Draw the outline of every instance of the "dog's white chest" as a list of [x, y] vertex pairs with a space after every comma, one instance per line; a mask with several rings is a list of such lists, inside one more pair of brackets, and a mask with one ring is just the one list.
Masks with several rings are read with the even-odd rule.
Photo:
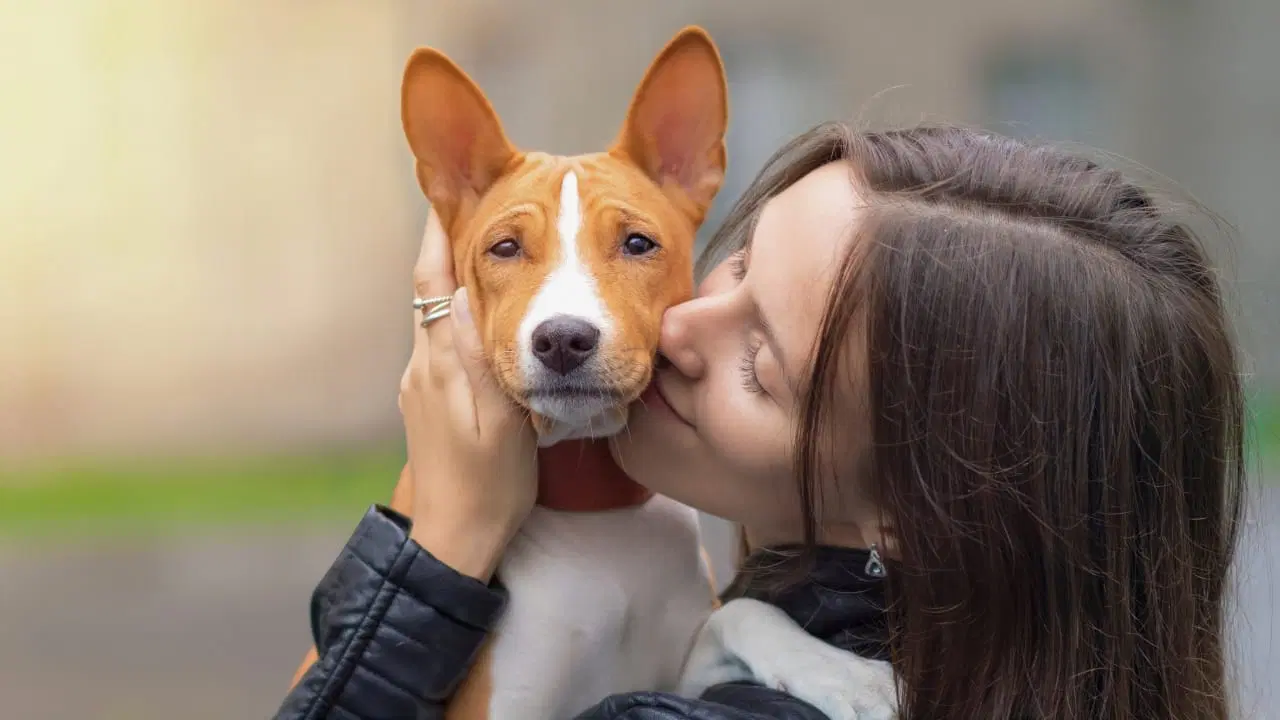
[[712, 594], [700, 553], [696, 511], [657, 495], [638, 508], [592, 513], [566, 513], [537, 508], [509, 547], [497, 574], [509, 591], [508, 606], [493, 638], [491, 720], [571, 717], [613, 693], [641, 690], [671, 690], [676, 687], [686, 655], [700, 626], [711, 610]]

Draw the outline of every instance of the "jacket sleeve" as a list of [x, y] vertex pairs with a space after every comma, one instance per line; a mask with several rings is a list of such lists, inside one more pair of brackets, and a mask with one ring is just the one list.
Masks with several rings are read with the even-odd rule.
[[387, 507], [372, 506], [311, 596], [311, 625], [319, 659], [297, 683], [275, 715], [275, 720], [372, 720], [376, 718], [415, 718], [429, 720], [443, 717], [443, 705], [461, 681], [505, 603], [505, 591], [495, 582], [488, 585], [450, 569], [408, 537], [410, 521]]
[[745, 682], [735, 682], [710, 687], [700, 698], [694, 699], [658, 692], [642, 692], [621, 694], [608, 697], [598, 705], [580, 715], [576, 720], [828, 720], [827, 716], [812, 705], [780, 691]]

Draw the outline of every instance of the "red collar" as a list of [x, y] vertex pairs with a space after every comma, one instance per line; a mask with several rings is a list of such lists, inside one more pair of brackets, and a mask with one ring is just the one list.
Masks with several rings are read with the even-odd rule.
[[567, 512], [592, 512], [632, 507], [642, 504], [652, 496], [652, 492], [637, 483], [624, 473], [613, 460], [606, 440], [569, 440], [538, 451], [539, 486], [537, 504], [548, 509]]

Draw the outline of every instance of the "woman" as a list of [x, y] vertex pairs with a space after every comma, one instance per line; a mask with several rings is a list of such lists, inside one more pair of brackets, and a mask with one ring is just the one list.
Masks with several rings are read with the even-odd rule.
[[[1214, 272], [1191, 231], [1120, 174], [1069, 154], [967, 129], [929, 126], [875, 134], [828, 123], [781, 149], [735, 208], [700, 265], [699, 297], [667, 311], [660, 348], [668, 363], [612, 450], [618, 464], [644, 486], [741, 525], [754, 549], [729, 592], [773, 601], [818, 636], [844, 649], [890, 659], [901, 682], [901, 718], [1225, 718], [1224, 593], [1235, 546], [1242, 491], [1242, 400], [1234, 350]], [[287, 699], [277, 718], [399, 716], [396, 703], [421, 717], [436, 717], [501, 608], [502, 593], [490, 580], [498, 555], [534, 501], [533, 439], [485, 374], [464, 293], [457, 294], [452, 319], [420, 331], [401, 395], [415, 498], [412, 523], [384, 510], [372, 509], [346, 550], [364, 561], [340, 560], [316, 591], [313, 615], [321, 658]], [[816, 710], [778, 691], [741, 684], [711, 688], [700, 700], [649, 693], [603, 699], [587, 718], [812, 718]], [[439, 231], [428, 231], [420, 296], [452, 291]], [[424, 688], [415, 697], [394, 688]]]

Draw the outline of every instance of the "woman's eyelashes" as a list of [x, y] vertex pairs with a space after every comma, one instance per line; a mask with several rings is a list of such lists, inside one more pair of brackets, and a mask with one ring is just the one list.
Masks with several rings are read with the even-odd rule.
[[747, 251], [745, 247], [732, 253], [728, 259], [732, 276], [736, 281], [740, 282], [745, 278], [747, 271], [746, 257]]
[[[756, 360], [762, 344], [751, 340], [745, 349], [744, 356], [740, 359], [739, 372], [744, 389], [751, 393], [756, 394], [765, 392], [756, 372]], [[744, 247], [732, 253], [728, 259], [731, 273], [736, 282], [743, 282], [747, 273], [747, 248]]]
[[760, 343], [752, 343], [746, 348], [746, 352], [741, 361], [739, 369], [740, 375], [744, 389], [751, 393], [756, 394], [765, 392], [756, 372], [756, 359], [761, 347]]

